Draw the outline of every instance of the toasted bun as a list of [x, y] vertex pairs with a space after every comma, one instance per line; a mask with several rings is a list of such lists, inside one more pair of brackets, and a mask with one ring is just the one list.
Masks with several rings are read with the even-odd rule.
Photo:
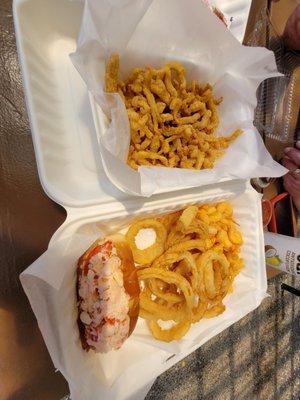
[[[123, 274], [123, 279], [125, 291], [130, 296], [129, 305], [129, 310], [128, 315], [130, 319], [129, 333], [128, 336], [130, 336], [136, 325], [139, 313], [139, 299], [140, 289], [135, 266], [131, 249], [127, 242], [125, 237], [121, 234], [115, 234], [96, 240], [82, 256], [78, 259], [77, 278], [77, 300], [80, 301], [79, 292], [79, 278], [84, 272], [89, 259], [94, 250], [100, 245], [111, 239], [117, 251], [118, 256], [121, 260], [121, 267]], [[86, 341], [85, 334], [85, 326], [79, 318], [80, 311], [78, 314], [78, 324], [82, 346], [85, 350], [89, 350], [91, 348]]]

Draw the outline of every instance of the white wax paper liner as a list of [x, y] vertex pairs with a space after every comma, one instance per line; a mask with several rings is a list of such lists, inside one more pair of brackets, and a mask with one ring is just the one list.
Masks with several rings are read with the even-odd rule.
[[[279, 177], [288, 171], [272, 159], [253, 124], [257, 87], [262, 80], [278, 75], [273, 53], [264, 48], [254, 48], [241, 45], [230, 33], [221, 21], [199, 0], [102, 0], [86, 0], [76, 52], [71, 55], [71, 59], [86, 83], [90, 91], [110, 122], [106, 125], [96, 126], [98, 141], [105, 172], [113, 184], [123, 191], [140, 196], [150, 196], [155, 193], [211, 184], [231, 179], [263, 176]], [[121, 54], [121, 76], [125, 78], [133, 67], [150, 65], [158, 67], [171, 60], [177, 60], [183, 63], [187, 69], [188, 80], [196, 79], [213, 85], [215, 95], [224, 97], [219, 109], [221, 122], [216, 134], [229, 135], [234, 129], [245, 127], [245, 133], [226, 150], [226, 155], [217, 161], [213, 169], [197, 171], [159, 167], [143, 167], [138, 171], [132, 170], [126, 163], [130, 138], [130, 133], [127, 115], [123, 102], [118, 94], [105, 94], [103, 86], [106, 60], [113, 51]]]

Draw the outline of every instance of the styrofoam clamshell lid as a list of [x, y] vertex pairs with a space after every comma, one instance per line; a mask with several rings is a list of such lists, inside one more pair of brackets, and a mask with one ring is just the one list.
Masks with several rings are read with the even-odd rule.
[[[75, 50], [77, 37], [80, 25], [83, 7], [83, 2], [63, 0], [14, 0], [13, 10], [19, 59], [22, 71], [26, 102], [31, 128], [40, 180], [47, 195], [55, 201], [75, 213], [80, 209], [85, 212], [86, 207], [102, 206], [106, 209], [118, 207], [122, 209], [126, 202], [132, 203], [132, 196], [124, 193], [111, 184], [104, 172], [96, 138], [96, 134], [86, 86], [70, 61], [69, 54]], [[232, 26], [236, 35], [242, 36], [246, 23], [246, 17], [241, 19], [248, 10], [248, 1], [240, 2], [239, 7], [233, 7], [225, 0], [221, 3], [216, 2], [219, 7], [223, 6], [226, 13], [234, 17]], [[170, 195], [166, 194], [152, 197], [151, 201], [155, 202], [160, 198], [163, 202]], [[177, 197], [180, 193], [174, 192], [171, 197]], [[188, 189], [185, 193], [193, 193]], [[144, 200], [138, 200], [139, 205]]]

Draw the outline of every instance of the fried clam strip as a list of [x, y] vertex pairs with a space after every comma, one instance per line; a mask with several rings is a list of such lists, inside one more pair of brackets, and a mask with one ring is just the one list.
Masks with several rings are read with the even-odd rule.
[[183, 66], [177, 62], [168, 63], [160, 69], [148, 68], [135, 68], [124, 82], [118, 78], [119, 66], [119, 55], [113, 54], [107, 63], [105, 76], [106, 92], [118, 92], [125, 103], [130, 124], [131, 137], [130, 148], [127, 161], [130, 166], [135, 169], [142, 165], [198, 169], [213, 168], [215, 161], [222, 156], [232, 141], [236, 139], [243, 131], [238, 129], [230, 136], [216, 137], [215, 132], [219, 125], [218, 106], [222, 100], [214, 98], [212, 88], [209, 84], [203, 87], [196, 81], [186, 84], [186, 72]]
[[105, 81], [105, 88], [106, 92], [117, 92], [118, 90], [118, 85], [119, 65], [119, 57], [117, 54], [113, 54], [108, 61], [107, 66], [106, 64]]
[[[140, 151], [134, 153], [132, 156], [133, 161], [134, 161], [139, 165], [149, 165], [144, 163], [147, 160], [151, 162], [152, 160], [160, 161], [162, 165], [167, 166], [168, 166], [168, 159], [165, 157], [160, 155], [153, 151], [140, 150]], [[139, 164], [142, 160], [143, 164]]]

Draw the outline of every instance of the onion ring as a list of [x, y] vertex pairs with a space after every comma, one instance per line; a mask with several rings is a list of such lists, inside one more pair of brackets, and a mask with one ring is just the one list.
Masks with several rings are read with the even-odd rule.
[[[167, 239], [167, 231], [162, 223], [154, 219], [145, 219], [143, 220], [137, 221], [131, 225], [127, 233], [126, 234], [126, 238], [131, 248], [135, 262], [141, 264], [146, 264], [150, 263], [164, 252], [166, 237]], [[155, 243], [148, 247], [144, 249], [140, 249], [136, 246], [135, 239], [136, 236], [140, 230], [147, 228], [151, 228], [155, 230], [156, 234], [156, 239]]]
[[166, 342], [170, 342], [174, 340], [178, 340], [182, 338], [188, 331], [191, 325], [191, 320], [182, 321], [176, 325], [169, 329], [163, 330], [156, 321], [152, 320], [151, 320], [149, 324], [152, 334], [157, 340], [161, 340]]
[[153, 278], [157, 278], [168, 283], [176, 285], [178, 289], [182, 292], [185, 298], [188, 310], [191, 310], [193, 307], [193, 291], [191, 286], [187, 279], [183, 277], [175, 272], [163, 270], [164, 269], [150, 267], [150, 268], [139, 270], [137, 272], [139, 280], [145, 280]]

